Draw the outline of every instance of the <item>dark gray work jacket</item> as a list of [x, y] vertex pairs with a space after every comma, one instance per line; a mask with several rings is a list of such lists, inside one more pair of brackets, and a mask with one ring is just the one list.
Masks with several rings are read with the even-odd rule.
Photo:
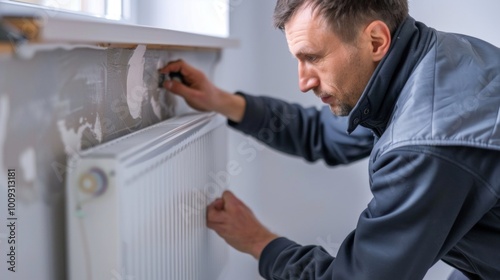
[[257, 97], [243, 94], [247, 103], [243, 120], [239, 124], [228, 122], [231, 126], [257, 138], [274, 148], [313, 161], [322, 159], [329, 165], [345, 164], [369, 156], [370, 187], [374, 197], [360, 216], [356, 229], [346, 237], [336, 257], [331, 256], [320, 246], [302, 246], [283, 237], [274, 240], [263, 250], [259, 264], [260, 274], [267, 279], [395, 280], [422, 279], [430, 267], [440, 259], [460, 270], [471, 279], [500, 280], [500, 50], [484, 41], [461, 35], [439, 32], [409, 17], [395, 33], [390, 51], [378, 66], [358, 103], [348, 118], [334, 117], [328, 109], [305, 108], [268, 97]]

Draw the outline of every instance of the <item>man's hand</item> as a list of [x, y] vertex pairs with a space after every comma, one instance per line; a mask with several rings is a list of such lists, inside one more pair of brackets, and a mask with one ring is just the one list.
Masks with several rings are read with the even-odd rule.
[[182, 74], [185, 84], [174, 80], [167, 80], [162, 85], [171, 92], [184, 98], [189, 105], [195, 109], [201, 111], [214, 111], [220, 113], [235, 122], [240, 122], [243, 118], [245, 107], [245, 102], [244, 98], [238, 95], [231, 94], [220, 89], [210, 82], [204, 74], [182, 60], [176, 60], [168, 63], [164, 68], [160, 70], [160, 73], [168, 74], [172, 72], [178, 72]]
[[263, 226], [256, 218], [247, 206], [229, 191], [225, 191], [220, 199], [219, 197], [207, 207], [207, 226], [217, 232], [229, 245], [242, 252], [250, 254], [255, 258], [259, 259], [262, 251], [268, 243], [278, 237]]

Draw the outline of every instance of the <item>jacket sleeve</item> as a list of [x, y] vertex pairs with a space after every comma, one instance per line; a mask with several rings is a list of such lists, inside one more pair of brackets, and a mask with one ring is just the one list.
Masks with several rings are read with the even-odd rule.
[[301, 157], [309, 161], [315, 161], [322, 158], [329, 165], [346, 164], [368, 156], [373, 148], [374, 137], [370, 130], [361, 127], [349, 136], [347, 132], [347, 119], [338, 117], [332, 114], [328, 107], [323, 107], [321, 111], [313, 107], [306, 109], [296, 104], [290, 104], [280, 100], [268, 97], [256, 97], [237, 92], [246, 99], [245, 115], [240, 123], [228, 122], [230, 126], [256, 138], [271, 147], [285, 153]]
[[433, 150], [452, 149], [415, 146], [396, 149], [382, 156], [371, 166], [371, 188], [374, 196], [367, 208], [360, 215], [356, 229], [343, 242], [336, 257], [329, 256], [320, 246], [301, 246], [285, 238], [278, 238], [266, 246], [259, 261], [259, 271], [264, 278], [279, 280], [289, 279], [342, 280], [353, 280], [422, 279], [429, 268], [449, 251], [496, 202], [480, 177], [470, 172], [462, 163], [450, 160]]

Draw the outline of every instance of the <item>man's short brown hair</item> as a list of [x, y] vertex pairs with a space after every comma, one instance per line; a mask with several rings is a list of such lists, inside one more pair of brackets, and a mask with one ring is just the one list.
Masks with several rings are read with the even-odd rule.
[[296, 12], [299, 9], [305, 5], [311, 5], [313, 11], [318, 12], [328, 23], [334, 32], [342, 39], [346, 42], [352, 42], [356, 37], [358, 28], [374, 20], [381, 20], [388, 26], [392, 34], [408, 16], [408, 0], [278, 0], [274, 12], [274, 27], [284, 30], [286, 24]]

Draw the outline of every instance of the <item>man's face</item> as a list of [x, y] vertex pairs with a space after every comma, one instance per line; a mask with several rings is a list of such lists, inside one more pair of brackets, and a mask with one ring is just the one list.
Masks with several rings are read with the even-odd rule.
[[299, 9], [285, 26], [285, 33], [290, 51], [298, 60], [299, 86], [301, 91], [305, 92], [312, 90], [325, 103], [329, 105], [331, 110], [335, 115], [342, 116], [348, 115], [359, 99], [376, 67], [376, 63], [371, 59], [369, 45], [365, 40], [364, 36], [359, 36], [353, 43], [345, 43], [332, 31], [324, 18], [316, 13], [312, 13], [312, 9], [308, 5]]

